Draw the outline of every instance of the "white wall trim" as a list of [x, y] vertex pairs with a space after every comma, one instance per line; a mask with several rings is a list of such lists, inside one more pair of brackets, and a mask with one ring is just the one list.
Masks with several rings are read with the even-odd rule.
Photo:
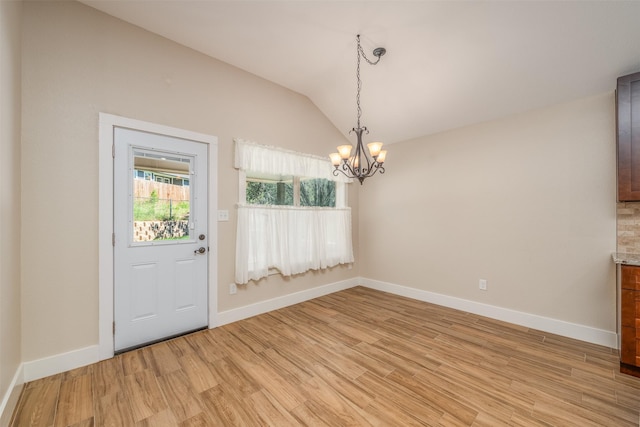
[[0, 404], [0, 426], [4, 427], [8, 426], [14, 411], [17, 405], [18, 400], [24, 385], [24, 377], [23, 364], [20, 364]]
[[86, 347], [23, 363], [24, 367], [24, 381], [27, 382], [53, 375], [73, 369], [95, 363], [99, 361], [99, 345], [95, 345]]
[[[237, 308], [217, 313], [218, 326], [241, 320], [316, 298], [360, 285], [369, 288], [472, 313], [523, 326], [612, 348], [617, 348], [617, 336], [615, 332], [600, 329], [481, 303], [395, 284], [364, 278], [355, 278], [336, 282]], [[103, 360], [100, 344], [23, 363], [15, 374], [9, 390], [4, 397], [0, 409], [0, 420], [4, 420], [4, 412], [12, 413], [22, 387], [23, 383], [63, 372]]]
[[267, 300], [237, 308], [218, 313], [218, 317], [219, 325], [231, 323], [292, 305], [343, 290], [351, 288], [359, 284], [359, 277], [325, 285]]
[[209, 220], [208, 229], [210, 246], [209, 259], [209, 284], [208, 289], [209, 319], [209, 328], [217, 326], [217, 235], [217, 174], [218, 162], [217, 137], [190, 131], [104, 113], [99, 113], [99, 223], [98, 227], [99, 239], [99, 360], [111, 358], [114, 354], [113, 327], [114, 314], [113, 309], [114, 266], [112, 238], [113, 228], [113, 165], [112, 148], [114, 141], [114, 127], [121, 127], [196, 141], [208, 144], [209, 180]]
[[[98, 362], [103, 359], [99, 344], [23, 363], [15, 377], [12, 387], [16, 384], [35, 380]], [[220, 325], [230, 323], [281, 308], [353, 287], [359, 285], [359, 278], [350, 279], [321, 286], [275, 298], [224, 312], [217, 313], [217, 319]]]
[[99, 113], [99, 165], [98, 169], [99, 177], [99, 187], [98, 191], [99, 205], [99, 224], [98, 228], [99, 236], [99, 358], [106, 359], [112, 357], [114, 353], [113, 330], [113, 282], [114, 274], [113, 269], [114, 265], [112, 239], [113, 227], [113, 161], [112, 152], [114, 127], [117, 122], [116, 118], [110, 115]]
[[473, 301], [389, 283], [361, 277], [361, 286], [390, 293], [459, 310], [543, 331], [612, 348], [618, 348], [617, 333], [613, 332], [551, 318], [490, 305]]

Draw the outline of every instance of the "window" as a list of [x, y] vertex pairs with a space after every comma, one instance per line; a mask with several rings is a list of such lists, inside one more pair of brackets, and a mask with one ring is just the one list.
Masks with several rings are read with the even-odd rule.
[[300, 199], [299, 197], [300, 206], [319, 207], [336, 207], [336, 182], [334, 181], [322, 178], [301, 178], [300, 181]]
[[246, 172], [246, 203], [258, 205], [285, 205], [294, 206], [294, 180], [293, 176], [284, 176], [265, 174], [261, 174], [250, 171]]
[[346, 178], [333, 176], [331, 163], [326, 159], [261, 145], [236, 139], [236, 166], [239, 170], [240, 187], [236, 249], [236, 282], [240, 284], [266, 277], [271, 269], [275, 269], [285, 276], [302, 273], [311, 269], [321, 269], [353, 262], [351, 234], [351, 210], [346, 205]]
[[263, 174], [247, 171], [245, 180], [246, 184], [245, 200], [247, 204], [262, 205], [275, 205], [315, 207], [336, 207], [336, 182], [325, 178], [294, 177], [290, 175], [286, 176]]
[[[152, 241], [166, 241], [185, 240], [189, 238], [189, 215], [192, 207], [189, 189], [182, 189], [171, 182], [170, 176], [188, 175], [193, 161], [192, 157], [181, 157], [140, 149], [133, 149], [134, 174], [133, 187], [131, 192], [133, 199], [132, 243], [136, 244]], [[148, 172], [144, 168], [155, 167], [156, 173]], [[147, 179], [155, 175], [155, 180]]]

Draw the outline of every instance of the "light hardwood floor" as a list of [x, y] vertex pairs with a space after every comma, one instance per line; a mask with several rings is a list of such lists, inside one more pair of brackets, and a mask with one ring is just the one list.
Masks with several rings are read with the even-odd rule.
[[640, 379], [619, 374], [617, 351], [361, 287], [357, 287], [211, 330], [203, 331], [120, 355], [112, 359], [26, 384], [15, 412], [13, 426], [281, 426], [298, 425], [331, 426], [399, 426], [422, 425], [464, 426], [638, 426], [640, 421]]

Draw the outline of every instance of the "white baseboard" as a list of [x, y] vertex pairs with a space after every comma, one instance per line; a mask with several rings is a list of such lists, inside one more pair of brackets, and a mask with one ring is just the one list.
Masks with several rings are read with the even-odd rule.
[[0, 427], [7, 427], [11, 420], [12, 415], [15, 409], [24, 384], [23, 364], [20, 364], [0, 404]]
[[573, 323], [504, 308], [413, 288], [389, 283], [365, 278], [361, 278], [360, 284], [365, 287], [382, 291], [459, 310], [547, 332], [612, 348], [618, 348], [617, 333]]
[[218, 326], [231, 323], [292, 305], [353, 287], [359, 285], [360, 277], [346, 280], [286, 295], [268, 300], [229, 310], [218, 313]]
[[[291, 294], [227, 311], [218, 313], [218, 325], [222, 325], [295, 304], [335, 292], [357, 286], [359, 282], [359, 277], [334, 283]], [[36, 360], [23, 363], [21, 377], [24, 382], [28, 382], [94, 363], [99, 362], [99, 345], [91, 346], [67, 352]]]
[[[354, 278], [325, 285], [218, 313], [218, 326], [248, 318], [360, 285], [373, 289], [468, 312], [551, 333], [613, 348], [618, 348], [616, 333], [587, 326], [476, 302], [459, 298], [366, 278]], [[0, 421], [4, 422], [5, 412], [9, 412], [10, 417], [24, 382], [28, 382], [97, 362], [99, 361], [99, 346], [95, 345], [60, 354], [23, 363], [14, 377], [11, 387], [3, 399], [0, 408]], [[5, 425], [0, 423], [0, 427]]]
[[31, 381], [49, 376], [94, 363], [99, 362], [99, 345], [91, 346], [67, 352], [36, 360], [23, 363], [24, 367], [24, 382]]

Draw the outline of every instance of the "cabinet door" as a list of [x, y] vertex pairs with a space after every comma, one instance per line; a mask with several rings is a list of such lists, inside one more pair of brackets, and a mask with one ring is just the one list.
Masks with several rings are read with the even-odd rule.
[[636, 328], [627, 327], [623, 326], [621, 332], [621, 338], [620, 361], [627, 364], [637, 366], [638, 353], [637, 352], [638, 343], [640, 343], [636, 336]]
[[620, 361], [626, 364], [640, 367], [640, 267], [636, 266], [622, 265], [621, 268], [621, 337]]
[[621, 268], [622, 277], [621, 278], [621, 285], [622, 289], [635, 290], [640, 291], [640, 266], [622, 265]]
[[640, 72], [630, 75], [618, 78], [617, 85], [617, 129], [618, 201], [640, 201]]
[[622, 292], [621, 335], [621, 341], [620, 356], [621, 362], [640, 367], [640, 291], [623, 289]]

